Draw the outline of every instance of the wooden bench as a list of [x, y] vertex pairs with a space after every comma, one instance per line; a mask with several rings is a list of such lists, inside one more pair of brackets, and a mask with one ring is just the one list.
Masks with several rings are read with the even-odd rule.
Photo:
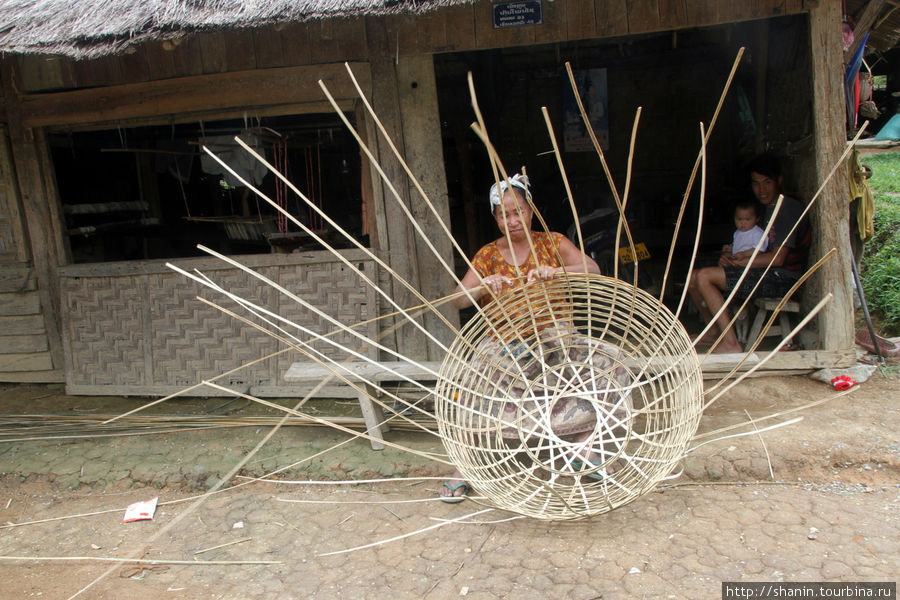
[[330, 384], [347, 386], [346, 382], [334, 373], [336, 371], [363, 389], [356, 394], [373, 450], [381, 450], [385, 446], [378, 440], [383, 440], [383, 433], [388, 430], [381, 405], [371, 400], [383, 394], [368, 382], [379, 384], [404, 381], [429, 382], [436, 381], [435, 373], [439, 373], [442, 363], [438, 361], [427, 361], [416, 365], [405, 361], [383, 361], [375, 363], [364, 361], [342, 363], [343, 368], [335, 366], [334, 369], [311, 362], [294, 362], [284, 376], [286, 382], [304, 385], [316, 384], [333, 375]]

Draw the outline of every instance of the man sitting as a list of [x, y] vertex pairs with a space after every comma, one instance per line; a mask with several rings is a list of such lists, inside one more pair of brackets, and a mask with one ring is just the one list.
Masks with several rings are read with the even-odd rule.
[[[725, 253], [719, 258], [718, 265], [693, 270], [689, 278], [689, 292], [705, 323], [709, 323], [724, 303], [724, 298], [735, 288], [748, 263], [750, 267], [734, 298], [742, 300], [750, 296], [756, 283], [763, 278], [755, 293], [759, 297], [782, 297], [800, 277], [805, 267], [810, 240], [810, 231], [807, 217], [803, 214], [804, 206], [795, 199], [785, 196], [769, 234], [767, 251], [758, 253], [750, 264], [750, 256], [735, 256]], [[760, 155], [753, 159], [748, 166], [753, 194], [765, 208], [763, 223], [767, 224], [773, 217], [774, 209], [781, 192], [782, 176], [779, 161], [771, 155]], [[724, 331], [721, 342], [713, 351], [723, 353], [740, 353], [742, 348], [729, 324], [731, 318], [727, 310], [723, 310], [701, 342], [712, 343]], [[771, 267], [763, 279], [764, 269], [771, 263]], [[799, 219], [799, 225], [791, 232]]]

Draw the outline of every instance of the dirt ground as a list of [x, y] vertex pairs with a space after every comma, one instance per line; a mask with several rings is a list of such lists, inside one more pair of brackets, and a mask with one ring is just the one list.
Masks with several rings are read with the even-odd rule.
[[[615, 511], [587, 521], [559, 523], [520, 518], [484, 507], [474, 498], [453, 506], [434, 500], [437, 488], [449, 468], [398, 450], [373, 451], [359, 439], [290, 468], [282, 477], [292, 480], [414, 476], [419, 479], [355, 485], [308, 485], [255, 482], [195, 500], [263, 439], [269, 427], [198, 430], [104, 438], [93, 427], [81, 438], [7, 441], [20, 431], [7, 422], [0, 434], [0, 597], [10, 598], [90, 598], [127, 599], [456, 598], [720, 598], [722, 581], [895, 581], [900, 563], [900, 446], [897, 413], [897, 372], [876, 375], [850, 394], [800, 412], [802, 422], [754, 436], [726, 439], [701, 446], [685, 458], [683, 475]], [[799, 406], [835, 394], [824, 384], [797, 376], [758, 378], [741, 385], [706, 412], [699, 433]], [[120, 398], [70, 398], [55, 386], [9, 386], [0, 390], [0, 411], [6, 415], [31, 413], [120, 414], [138, 402]], [[292, 427], [280, 430], [240, 472], [257, 476], [327, 449], [347, 436], [324, 428]], [[161, 503], [153, 520], [122, 524], [126, 505], [156, 496]], [[438, 442], [425, 435], [391, 431], [387, 439], [421, 451], [440, 451]], [[222, 401], [196, 399], [158, 409], [165, 414], [205, 412]], [[217, 564], [213, 561], [268, 561], [272, 564]], [[135, 558], [145, 562], [124, 564], [96, 559]], [[324, 404], [310, 408], [329, 413], [340, 406]], [[267, 412], [232, 405], [238, 414]], [[328, 555], [370, 543], [375, 547]], [[249, 482], [239, 477], [228, 485]]]

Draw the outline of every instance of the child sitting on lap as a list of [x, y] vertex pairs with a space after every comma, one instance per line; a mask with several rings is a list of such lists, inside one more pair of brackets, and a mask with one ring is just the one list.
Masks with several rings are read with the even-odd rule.
[[762, 207], [759, 202], [752, 199], [736, 203], [734, 214], [734, 221], [736, 229], [733, 235], [733, 244], [723, 246], [722, 253], [730, 254], [735, 257], [749, 257], [755, 249], [758, 243], [760, 253], [765, 252], [768, 245], [768, 240], [764, 240], [759, 244], [764, 235], [763, 229], [758, 225]]

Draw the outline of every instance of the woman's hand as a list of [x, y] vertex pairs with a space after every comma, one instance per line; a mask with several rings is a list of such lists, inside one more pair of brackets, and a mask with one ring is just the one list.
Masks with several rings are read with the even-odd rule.
[[486, 277], [482, 279], [482, 285], [490, 290], [493, 294], [495, 296], [499, 295], [505, 286], [512, 286], [512, 280], [504, 276], [497, 274]]
[[543, 265], [529, 271], [527, 275], [527, 282], [530, 282], [538, 280], [547, 280], [552, 279], [555, 274], [561, 270], [560, 268], [545, 266]]

